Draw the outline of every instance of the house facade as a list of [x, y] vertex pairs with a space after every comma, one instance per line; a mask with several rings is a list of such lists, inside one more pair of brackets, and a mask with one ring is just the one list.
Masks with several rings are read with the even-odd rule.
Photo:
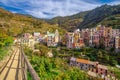
[[95, 74], [103, 76], [104, 79], [109, 73], [109, 75], [113, 75], [115, 74], [111, 72], [113, 71], [109, 71], [107, 66], [102, 65], [97, 62], [95, 62], [83, 59], [79, 59], [74, 57], [71, 57], [70, 61], [70, 65], [74, 67], [75, 66], [82, 70], [84, 70], [88, 72], [89, 72], [89, 71], [94, 73]]
[[29, 33], [25, 33], [24, 35], [23, 33], [23, 36], [20, 41], [21, 43], [22, 44], [29, 47], [29, 48], [34, 49], [35, 40], [33, 36]]
[[47, 46], [55, 46], [55, 35], [56, 34], [52, 33], [47, 32]]
[[118, 36], [116, 36], [115, 39], [115, 48], [116, 52], [120, 51], [120, 37]]
[[33, 33], [35, 44], [39, 43], [40, 42], [39, 38], [40, 40], [40, 32], [35, 32]]
[[80, 48], [85, 46], [83, 38], [81, 36], [83, 35], [80, 35], [80, 30], [78, 29], [73, 32], [67, 32], [66, 35], [66, 44], [67, 48], [77, 49], [81, 49]]
[[67, 48], [73, 48], [74, 38], [74, 33], [72, 33], [68, 32], [67, 34], [66, 32], [66, 44]]
[[45, 39], [47, 40], [47, 46], [57, 46], [60, 41], [60, 36], [58, 30], [56, 30], [55, 33], [51, 33], [48, 31]]
[[[99, 25], [95, 28], [90, 28], [90, 29], [88, 28], [80, 30], [78, 29], [73, 32], [67, 33], [67, 38], [66, 36], [67, 41], [66, 42], [67, 48], [81, 48], [81, 45], [92, 47], [100, 47], [110, 50], [112, 48], [116, 49], [117, 51], [119, 51], [120, 51], [120, 49], [117, 47], [119, 46], [119, 38], [118, 40], [117, 36], [120, 37], [120, 29], [112, 29], [112, 27], [107, 27], [100, 25]], [[119, 50], [117, 50], [118, 49], [119, 49]]]

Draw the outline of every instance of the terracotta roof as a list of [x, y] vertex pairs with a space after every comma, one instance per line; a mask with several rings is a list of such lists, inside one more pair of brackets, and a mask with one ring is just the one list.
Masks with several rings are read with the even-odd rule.
[[76, 59], [76, 61], [82, 63], [89, 64], [91, 62], [89, 60], [81, 59]]

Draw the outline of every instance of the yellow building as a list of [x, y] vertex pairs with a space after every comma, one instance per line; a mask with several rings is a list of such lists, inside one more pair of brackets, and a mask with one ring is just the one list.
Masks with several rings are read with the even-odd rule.
[[105, 30], [105, 36], [107, 37], [112, 35], [112, 27], [106, 27]]

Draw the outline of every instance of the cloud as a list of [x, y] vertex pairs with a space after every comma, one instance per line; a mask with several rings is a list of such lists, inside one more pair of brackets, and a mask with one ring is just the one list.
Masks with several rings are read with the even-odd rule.
[[[34, 1], [30, 1], [30, 4], [33, 5], [32, 8], [33, 6], [32, 10], [26, 10], [26, 12], [31, 14], [32, 15], [39, 17], [45, 18], [49, 18], [57, 16], [66, 16], [71, 15], [77, 13], [81, 11], [84, 11], [92, 9], [98, 6], [99, 6], [99, 4], [95, 4], [93, 5], [92, 3], [88, 3], [81, 0], [73, 0], [75, 1], [71, 0], [60, 0], [62, 1], [58, 0], [47, 0], [47, 3], [46, 0], [44, 1], [40, 0], [42, 1], [34, 0]], [[43, 13], [45, 12], [50, 14], [52, 15], [45, 14]], [[37, 14], [38, 12], [38, 16]]]
[[[4, 6], [11, 7], [10, 11], [11, 10], [13, 12], [23, 13], [32, 15], [32, 16], [40, 18], [52, 18], [58, 16], [65, 16], [72, 15], [79, 12], [89, 10], [94, 9], [94, 8], [106, 3], [114, 5], [112, 4], [116, 4], [120, 3], [120, 1], [118, 0], [110, 0], [110, 2], [107, 1], [109, 0], [28, 0], [30, 1], [26, 0], [0, 0], [0, 4], [2, 4]], [[18, 11], [15, 10], [18, 9]]]
[[120, 4], [120, 1], [118, 0], [116, 0], [116, 1], [108, 3], [110, 5], [116, 5]]

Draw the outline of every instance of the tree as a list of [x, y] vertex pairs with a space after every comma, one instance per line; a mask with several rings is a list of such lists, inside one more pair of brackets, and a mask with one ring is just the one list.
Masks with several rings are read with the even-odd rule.
[[110, 60], [110, 57], [107, 55], [105, 55], [105, 60], [108, 61]]
[[104, 49], [105, 47], [104, 42], [104, 38], [102, 38], [104, 37], [100, 38], [99, 42], [100, 40], [99, 46], [100, 44], [100, 48]]
[[116, 66], [117, 65], [117, 61], [112, 57], [111, 56], [110, 63], [112, 66]]
[[98, 54], [98, 58], [102, 58], [103, 56], [102, 51], [99, 50], [97, 54]]

